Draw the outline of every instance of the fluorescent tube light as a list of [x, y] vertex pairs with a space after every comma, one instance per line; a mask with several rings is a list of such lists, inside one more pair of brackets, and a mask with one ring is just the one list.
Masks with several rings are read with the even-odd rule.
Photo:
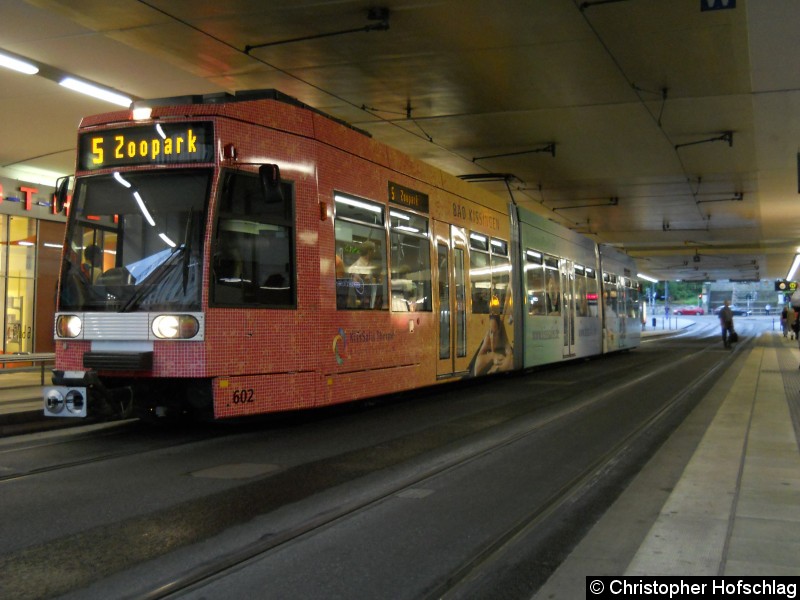
[[0, 53], [0, 66], [11, 69], [24, 74], [33, 75], [39, 73], [39, 68], [32, 64], [16, 58]]
[[383, 210], [382, 207], [370, 204], [356, 200], [336, 195], [334, 196], [335, 202], [337, 202], [359, 208], [377, 213], [382, 213]]
[[637, 277], [653, 283], [657, 283], [659, 281], [658, 280], [654, 278], [641, 273], [637, 273]]
[[66, 77], [58, 83], [67, 88], [126, 108], [130, 106], [132, 99], [118, 93], [70, 77]]
[[479, 234], [475, 233], [470, 233], [470, 238], [482, 243], [485, 243], [487, 240], [487, 238]]

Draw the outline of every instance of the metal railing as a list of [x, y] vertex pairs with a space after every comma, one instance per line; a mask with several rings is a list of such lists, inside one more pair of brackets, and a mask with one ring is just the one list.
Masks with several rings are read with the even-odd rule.
[[[55, 361], [55, 353], [34, 353], [32, 354], [0, 354], [0, 378], [5, 373], [12, 373], [36, 369], [40, 369], [41, 375], [41, 384], [45, 385], [45, 370], [48, 365], [53, 365]], [[30, 363], [30, 368], [24, 366], [24, 363]]]

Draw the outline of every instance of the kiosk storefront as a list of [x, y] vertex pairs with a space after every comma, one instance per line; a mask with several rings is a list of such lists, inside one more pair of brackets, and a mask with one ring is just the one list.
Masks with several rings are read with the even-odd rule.
[[53, 323], [58, 270], [64, 236], [65, 215], [53, 215], [52, 202], [54, 187], [28, 183], [0, 176], [0, 313], [3, 319], [1, 354], [54, 352]]

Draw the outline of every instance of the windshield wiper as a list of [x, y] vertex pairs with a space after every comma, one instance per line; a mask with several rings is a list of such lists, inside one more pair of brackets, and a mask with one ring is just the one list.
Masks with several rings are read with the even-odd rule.
[[143, 280], [138, 284], [136, 289], [131, 297], [121, 309], [119, 312], [128, 312], [136, 308], [139, 304], [153, 288], [157, 284], [162, 281], [171, 270], [171, 266], [175, 263], [175, 258], [185, 252], [185, 247], [182, 245], [174, 248], [169, 256], [153, 271]]
[[187, 290], [189, 267], [189, 262], [191, 254], [191, 248], [193, 228], [193, 215], [194, 209], [190, 206], [187, 222], [183, 246], [184, 250], [182, 269], [182, 286], [184, 297], [187, 292]]

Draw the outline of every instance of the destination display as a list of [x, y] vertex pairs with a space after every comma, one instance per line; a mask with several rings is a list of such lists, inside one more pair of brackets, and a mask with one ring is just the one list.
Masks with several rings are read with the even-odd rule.
[[388, 184], [388, 192], [389, 202], [395, 204], [404, 206], [418, 211], [429, 212], [429, 198], [427, 194], [405, 187], [390, 181]]
[[195, 122], [193, 123], [172, 123], [122, 128], [81, 134], [79, 141], [78, 170], [93, 170], [126, 166], [177, 164], [182, 163], [205, 163], [214, 161], [214, 144], [213, 125], [209, 122]]

